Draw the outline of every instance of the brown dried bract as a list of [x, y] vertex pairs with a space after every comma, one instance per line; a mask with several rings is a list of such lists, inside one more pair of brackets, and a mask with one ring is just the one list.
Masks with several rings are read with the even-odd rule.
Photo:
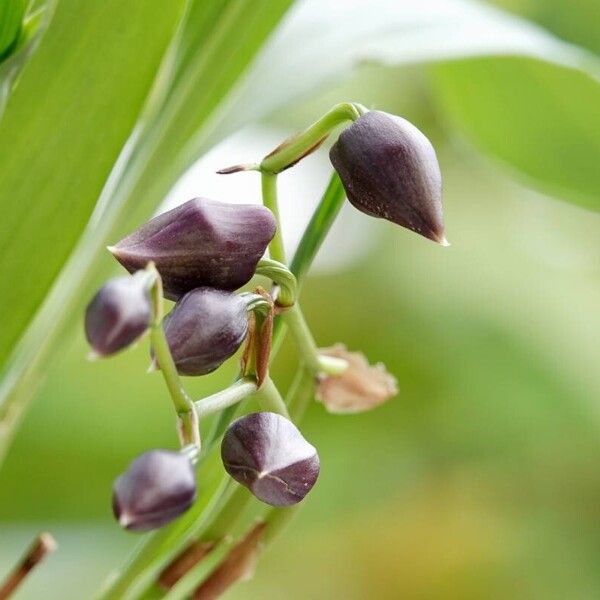
[[398, 393], [397, 381], [395, 377], [386, 371], [384, 364], [370, 365], [364, 355], [359, 352], [349, 352], [343, 344], [337, 344], [329, 348], [320, 349], [321, 354], [346, 360], [349, 366], [340, 376], [325, 376], [318, 383], [316, 395], [317, 399], [324, 404], [328, 411], [334, 413], [355, 413], [369, 410], [384, 403]]
[[239, 581], [244, 581], [249, 579], [253, 576], [258, 556], [261, 549], [261, 543], [267, 524], [259, 521], [248, 533], [230, 552], [226, 558], [195, 592], [193, 596], [194, 600], [216, 600], [232, 586]]
[[191, 544], [163, 570], [159, 577], [159, 584], [165, 589], [170, 589], [193, 567], [203, 560], [210, 552], [214, 546], [214, 542], [202, 542], [198, 541]]

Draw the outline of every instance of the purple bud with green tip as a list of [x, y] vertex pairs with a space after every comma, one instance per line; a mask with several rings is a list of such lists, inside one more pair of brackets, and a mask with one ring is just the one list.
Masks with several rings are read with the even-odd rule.
[[181, 298], [165, 319], [163, 325], [173, 359], [180, 374], [193, 376], [204, 375], [213, 371], [236, 352], [243, 342], [248, 332], [248, 314], [246, 300], [240, 295], [211, 288], [203, 287], [191, 291]]
[[113, 497], [113, 513], [123, 528], [134, 531], [145, 531], [159, 528], [170, 522], [188, 510], [196, 498], [196, 479], [193, 466], [188, 455], [168, 450], [152, 450], [141, 455], [131, 463], [127, 470], [114, 482]]
[[371, 216], [385, 219], [407, 228], [446, 246], [441, 200], [442, 192], [441, 173], [434, 148], [424, 134], [408, 121], [397, 116], [378, 111], [368, 111], [342, 132], [330, 151], [330, 159], [341, 179], [349, 201], [359, 210]]
[[105, 356], [113, 354], [127, 347], [140, 337], [149, 327], [152, 316], [152, 307], [149, 292], [149, 276], [147, 272], [139, 272], [132, 276], [128, 276], [111, 279], [98, 291], [86, 308], [85, 317], [85, 329], [86, 337], [96, 354], [100, 356]]
[[227, 472], [237, 481], [246, 487], [260, 500], [273, 506], [288, 506], [300, 502], [314, 486], [319, 474], [320, 464], [316, 449], [308, 443], [294, 424], [283, 416], [269, 412], [261, 412], [247, 415], [233, 422], [225, 433], [221, 448], [222, 461]]
[[258, 260], [262, 257], [276, 230], [275, 220], [270, 210], [258, 205], [242, 205], [217, 202], [202, 198], [197, 198], [156, 217], [110, 248], [116, 259], [130, 272], [144, 267], [148, 262], [153, 261], [162, 278], [165, 297], [176, 300], [191, 289], [207, 286], [227, 290], [234, 290], [246, 284], [254, 274]]

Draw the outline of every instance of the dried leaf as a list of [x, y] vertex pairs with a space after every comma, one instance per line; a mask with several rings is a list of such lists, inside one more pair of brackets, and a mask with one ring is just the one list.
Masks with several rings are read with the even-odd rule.
[[324, 404], [328, 411], [334, 413], [353, 413], [362, 412], [375, 408], [397, 394], [398, 390], [396, 378], [390, 374], [382, 363], [371, 366], [364, 355], [359, 352], [349, 352], [343, 344], [337, 344], [329, 348], [320, 349], [321, 354], [346, 360], [350, 366], [339, 376], [325, 376], [318, 383], [316, 394], [317, 399]]
[[261, 541], [266, 530], [266, 523], [260, 522], [253, 527], [248, 533], [230, 552], [224, 560], [201, 586], [194, 593], [193, 600], [216, 600], [233, 585], [238, 582], [249, 580], [253, 576], [260, 548]]
[[214, 547], [214, 542], [194, 542], [187, 547], [179, 556], [164, 569], [159, 578], [160, 585], [165, 589], [170, 589], [193, 567], [204, 559]]

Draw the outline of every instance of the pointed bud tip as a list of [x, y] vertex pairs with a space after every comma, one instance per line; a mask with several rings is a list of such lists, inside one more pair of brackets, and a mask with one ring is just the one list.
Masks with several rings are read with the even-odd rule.
[[126, 512], [122, 512], [118, 518], [119, 525], [126, 530], [130, 524], [131, 525], [133, 521], [133, 519], [130, 514]]
[[240, 164], [227, 167], [223, 168], [216, 171], [216, 174], [226, 175], [233, 174], [250, 170], [255, 170], [255, 166], [246, 164]]
[[92, 350], [87, 354], [86, 359], [90, 362], [94, 362], [99, 360], [104, 357], [103, 356], [102, 354], [94, 350]]
[[109, 245], [105, 247], [111, 254], [116, 255], [117, 255], [118, 251], [118, 247], [115, 245]]
[[441, 235], [436, 241], [442, 246], [447, 247], [451, 246], [451, 244], [444, 235]]

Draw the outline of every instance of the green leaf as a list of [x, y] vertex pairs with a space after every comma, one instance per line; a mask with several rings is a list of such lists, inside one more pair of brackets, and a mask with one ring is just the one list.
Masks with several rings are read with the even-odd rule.
[[17, 42], [21, 29], [22, 23], [26, 8], [26, 0], [0, 0], [0, 61], [11, 49]]
[[[4, 362], [71, 251], [96, 202], [115, 161], [134, 126], [159, 64], [181, 13], [182, 2], [156, 3], [139, 0], [126, 3], [114, 0], [99, 3], [62, 0], [39, 48], [23, 72], [19, 83], [10, 98], [0, 125], [0, 147], [11, 150], [0, 154], [0, 198], [3, 214], [0, 230], [0, 273], [4, 283], [0, 303], [0, 312], [9, 315], [0, 338], [0, 363]], [[118, 21], [130, 24], [126, 27], [113, 27]]]
[[500, 159], [527, 177], [526, 181], [542, 190], [591, 209], [600, 210], [600, 171], [597, 166], [600, 153], [600, 83], [587, 73], [535, 60], [515, 57], [473, 59], [440, 65], [434, 69], [434, 78], [441, 105], [448, 113], [452, 121], [484, 152]]
[[600, 22], [597, 0], [550, 0], [493, 0], [494, 3], [513, 11], [528, 19], [533, 20], [562, 38], [600, 54]]
[[[88, 296], [94, 275], [102, 266], [100, 250], [125, 227], [127, 217], [147, 216], [181, 172], [198, 156], [181, 150], [191, 140], [198, 149], [228, 133], [227, 127], [217, 130], [226, 115], [216, 110], [292, 1], [188, 1], [183, 20], [178, 20], [183, 6], [157, 1], [78, 3], [73, 0], [61, 0], [47, 32], [10, 98], [0, 128], [0, 145], [12, 150], [0, 156], [0, 201], [5, 212], [0, 229], [0, 278], [11, 283], [0, 299], [0, 309], [12, 316], [0, 339], [0, 365], [4, 363], [0, 394], [0, 455], [52, 351], [53, 344], [69, 319], [80, 314], [81, 296]], [[39, 307], [52, 283], [52, 292], [39, 311]], [[14, 346], [27, 327], [27, 334]]]

